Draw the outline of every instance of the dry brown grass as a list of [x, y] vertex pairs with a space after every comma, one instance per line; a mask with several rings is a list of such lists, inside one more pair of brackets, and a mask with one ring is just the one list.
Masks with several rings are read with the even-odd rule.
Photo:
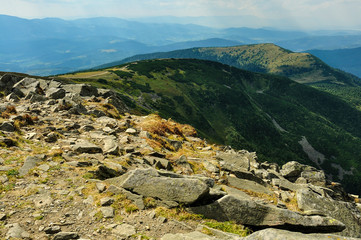
[[1, 117], [5, 118], [6, 119], [11, 118], [9, 117], [13, 114], [16, 114], [17, 112], [15, 106], [7, 106], [5, 111], [3, 113], [2, 111]]
[[163, 119], [158, 115], [153, 114], [148, 116], [145, 121], [143, 121], [139, 124], [142, 128], [144, 131], [148, 131], [149, 133], [167, 137], [170, 135], [176, 135], [184, 139], [188, 136], [196, 136], [197, 134], [196, 130], [191, 126], [190, 125], [177, 123], [174, 121], [170, 119], [167, 120]]

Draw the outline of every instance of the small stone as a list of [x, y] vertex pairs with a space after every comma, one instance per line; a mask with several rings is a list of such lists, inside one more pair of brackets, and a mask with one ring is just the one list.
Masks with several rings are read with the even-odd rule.
[[129, 134], [133, 135], [137, 133], [137, 130], [133, 128], [128, 128], [125, 132]]
[[8, 182], [9, 179], [8, 178], [6, 175], [1, 175], [0, 178], [0, 183], [4, 184], [4, 183]]
[[113, 202], [114, 204], [114, 199], [109, 197], [105, 197], [105, 198], [100, 199], [100, 205], [103, 206], [110, 206]]
[[56, 226], [58, 225], [54, 226], [48, 227], [44, 229], [44, 232], [48, 234], [55, 234], [60, 232], [61, 230], [60, 226]]
[[54, 237], [53, 240], [68, 240], [79, 239], [79, 237], [78, 233], [74, 232], [61, 232], [57, 233]]
[[105, 191], [106, 189], [106, 185], [105, 184], [101, 182], [97, 182], [96, 185], [97, 190], [98, 188], [99, 193], [101, 193]]
[[122, 237], [122, 239], [126, 239], [130, 237], [135, 234], [136, 234], [136, 230], [134, 226], [127, 224], [122, 224], [120, 225], [119, 225], [115, 228], [112, 231], [113, 234], [117, 236]]
[[9, 122], [3, 122], [0, 126], [0, 130], [7, 132], [13, 132], [15, 131], [15, 127], [14, 127], [13, 123]]
[[0, 221], [2, 221], [6, 220], [7, 217], [6, 214], [1, 213], [0, 216]]
[[58, 138], [58, 135], [57, 134], [52, 132], [53, 133], [50, 133], [46, 136], [44, 140], [46, 141], [44, 142], [52, 143], [56, 142]]
[[162, 216], [160, 216], [159, 218], [158, 216], [158, 220], [160, 223], [164, 223], [167, 222], [167, 218], [166, 218]]
[[102, 213], [104, 218], [113, 218], [114, 216], [114, 209], [111, 207], [101, 207], [100, 210]]

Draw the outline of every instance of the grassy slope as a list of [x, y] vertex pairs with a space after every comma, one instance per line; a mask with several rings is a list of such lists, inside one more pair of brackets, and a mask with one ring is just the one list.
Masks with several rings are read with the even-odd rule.
[[[337, 163], [348, 170], [352, 167], [360, 170], [361, 142], [361, 113], [355, 109], [349, 104], [331, 95], [297, 83], [282, 77], [253, 73], [210, 61], [194, 60], [182, 60], [168, 59], [138, 62], [114, 68], [105, 75], [89, 74], [87, 78], [80, 79], [80, 75], [71, 76], [79, 81], [89, 82], [100, 87], [110, 87], [130, 96], [142, 105], [157, 111], [164, 117], [191, 124], [198, 129], [202, 136], [216, 142], [230, 144], [236, 148], [244, 148], [252, 151], [256, 151], [260, 159], [282, 163], [293, 160], [312, 164], [298, 143], [304, 135], [314, 148], [324, 154], [328, 160], [321, 166], [329, 173], [337, 175], [337, 171], [331, 167], [331, 163]], [[356, 177], [343, 179], [350, 192], [361, 192], [360, 172], [355, 170]], [[275, 119], [288, 132], [280, 132], [274, 125], [268, 115]], [[358, 187], [354, 188], [356, 182]]]
[[295, 53], [272, 44], [258, 44], [254, 45], [247, 45], [232, 47], [204, 48], [197, 48], [168, 52], [139, 55], [116, 62], [104, 65], [105, 66], [112, 66], [122, 63], [136, 61], [146, 59], [173, 58], [191, 58], [215, 61], [243, 69], [256, 72], [274, 74], [288, 77], [300, 83], [308, 84], [321, 90], [337, 96], [353, 104], [352, 105], [361, 109], [361, 100], [359, 92], [361, 92], [361, 80], [352, 75], [330, 67], [319, 59], [308, 53]]

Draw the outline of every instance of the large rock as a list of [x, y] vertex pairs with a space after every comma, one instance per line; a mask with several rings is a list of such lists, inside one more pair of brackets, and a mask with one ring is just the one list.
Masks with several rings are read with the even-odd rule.
[[313, 168], [307, 168], [301, 173], [301, 177], [305, 178], [307, 181], [307, 182], [312, 184], [316, 186], [320, 186], [325, 187], [326, 185], [326, 178], [325, 174], [322, 170], [318, 170]]
[[339, 236], [330, 234], [304, 234], [296, 232], [292, 232], [284, 230], [270, 228], [260, 231], [258, 231], [252, 234], [245, 238], [243, 239], [246, 240], [356, 240], [356, 238], [352, 238]]
[[300, 178], [301, 174], [305, 167], [304, 165], [299, 163], [295, 161], [290, 161], [283, 165], [280, 171], [283, 177], [284, 177], [292, 181], [295, 181], [299, 176]]
[[46, 91], [46, 97], [50, 98], [51, 99], [60, 99], [65, 97], [66, 93], [66, 91], [64, 89], [60, 88], [51, 88]]
[[301, 210], [306, 211], [315, 211], [313, 210], [321, 211], [325, 215], [332, 217], [344, 223], [346, 228], [340, 235], [352, 237], [361, 237], [361, 212], [357, 208], [355, 203], [336, 201], [330, 198], [321, 195], [313, 190], [305, 188], [307, 189], [301, 189], [297, 191], [297, 198], [298, 206]]
[[255, 157], [251, 154], [247, 152], [237, 152], [232, 151], [228, 152], [221, 152], [217, 154], [217, 158], [220, 162], [222, 168], [231, 171], [235, 171], [239, 170], [244, 171], [244, 170], [248, 171], [250, 170], [251, 162], [252, 164], [256, 162]]
[[173, 178], [161, 176], [159, 174], [155, 169], [150, 168], [148, 169], [138, 169], [130, 171], [122, 176], [106, 180], [106, 181], [119, 187], [121, 187], [144, 196], [158, 198], [164, 201], [174, 201], [180, 203], [191, 204], [203, 197], [209, 193], [209, 187], [205, 183], [198, 179], [182, 178]]
[[0, 78], [0, 90], [5, 92], [5, 94], [9, 94], [11, 91], [14, 85], [24, 77], [13, 74], [8, 73], [4, 75]]
[[29, 94], [31, 92], [39, 94], [42, 94], [43, 92], [43, 91], [40, 86], [40, 82], [36, 79], [32, 78], [25, 77], [27, 78], [24, 78], [15, 84], [14, 84], [13, 88], [21, 91], [23, 96], [25, 96]]
[[84, 84], [66, 84], [68, 85], [63, 85], [62, 88], [66, 90], [66, 92], [72, 93], [74, 94], [78, 94], [81, 96], [98, 96], [98, 89], [90, 85]]
[[313, 167], [301, 164], [297, 162], [293, 161], [292, 161], [283, 165], [281, 170], [280, 171], [283, 177], [287, 179], [292, 182], [295, 182], [298, 178], [302, 177], [302, 178], [306, 179], [307, 183], [310, 183], [317, 186], [326, 186], [326, 178], [324, 172]]
[[295, 212], [285, 209], [278, 208], [272, 205], [260, 204], [250, 198], [240, 194], [238, 195], [227, 195], [208, 205], [196, 207], [191, 207], [190, 210], [195, 213], [204, 215], [205, 217], [215, 219], [219, 221], [234, 221], [239, 224], [261, 227], [270, 227], [283, 228], [296, 231], [307, 232], [338, 232], [345, 229], [345, 225], [341, 222], [330, 217], [314, 216], [305, 216]]

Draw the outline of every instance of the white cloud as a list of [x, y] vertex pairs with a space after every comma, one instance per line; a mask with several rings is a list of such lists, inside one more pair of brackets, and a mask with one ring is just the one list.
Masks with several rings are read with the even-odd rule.
[[29, 18], [57, 17], [66, 18], [76, 18], [102, 16], [108, 16], [124, 18], [135, 17], [160, 16], [252, 16], [267, 20], [299, 25], [305, 27], [312, 27], [316, 24], [323, 26], [344, 26], [344, 27], [357, 25], [361, 26], [361, 19], [359, 15], [361, 8], [360, 0], [130, 0], [21, 0], [0, 0], [0, 14], [12, 15]]

